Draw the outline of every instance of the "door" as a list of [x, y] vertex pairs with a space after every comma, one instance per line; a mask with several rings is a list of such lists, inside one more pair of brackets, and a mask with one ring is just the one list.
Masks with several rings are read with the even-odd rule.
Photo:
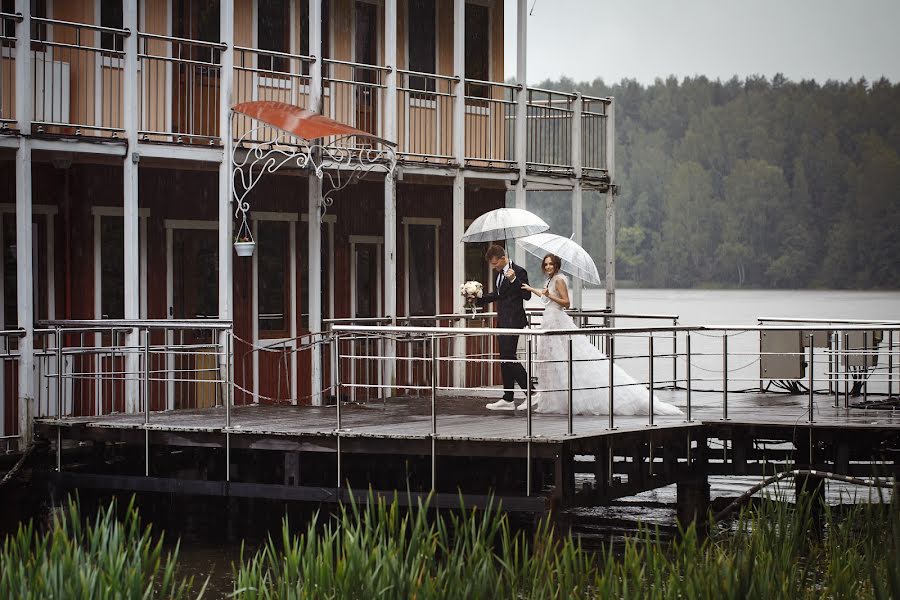
[[[177, 133], [204, 138], [216, 137], [218, 133], [218, 99], [220, 79], [220, 50], [200, 43], [186, 41], [173, 44], [173, 69], [172, 102], [173, 124]], [[175, 37], [202, 42], [220, 42], [219, 0], [173, 0], [172, 27]]]
[[[354, 48], [355, 62], [368, 65], [377, 65], [377, 5], [368, 2], [358, 1], [355, 4], [355, 25]], [[370, 133], [377, 134], [377, 98], [378, 89], [377, 72], [370, 69], [356, 68], [354, 81], [358, 82], [356, 86], [356, 128]]]
[[[172, 234], [171, 256], [172, 260], [172, 287], [170, 316], [175, 319], [199, 319], [218, 318], [218, 242], [216, 229], [173, 229]], [[202, 408], [216, 405], [217, 387], [214, 381], [217, 377], [217, 364], [215, 350], [217, 335], [215, 331], [196, 328], [171, 332], [171, 338], [176, 348], [170, 359], [174, 384], [170, 405], [174, 408]]]
[[[356, 319], [369, 319], [382, 316], [381, 243], [367, 242], [353, 242], [352, 247], [352, 314]], [[351, 362], [350, 380], [354, 384], [360, 384], [364, 386], [375, 385], [379, 382], [380, 368], [381, 361], [362, 358]], [[357, 339], [342, 348], [342, 353], [348, 352], [353, 356], [368, 357], [380, 354], [379, 339]], [[361, 387], [351, 387], [351, 401], [379, 398], [379, 388]]]

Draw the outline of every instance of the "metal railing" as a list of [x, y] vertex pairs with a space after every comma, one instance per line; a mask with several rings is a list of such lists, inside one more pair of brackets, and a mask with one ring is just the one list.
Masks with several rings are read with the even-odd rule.
[[[242, 47], [234, 47], [234, 89], [233, 104], [252, 101], [277, 101], [307, 108], [309, 93], [309, 79], [310, 65], [315, 61], [313, 57]], [[266, 127], [259, 127], [256, 135], [245, 135], [259, 124], [245, 115], [236, 115], [233, 124], [234, 128], [232, 134], [235, 139], [241, 138], [247, 142], [260, 142], [272, 140], [276, 134], [274, 129]]]
[[143, 141], [153, 141], [211, 145], [219, 143], [220, 130], [219, 115], [219, 101], [221, 90], [221, 52], [227, 48], [225, 44], [145, 33], [138, 36], [138, 57], [140, 73], [139, 110], [140, 120], [139, 135]]
[[[322, 59], [323, 88], [323, 111], [324, 115], [376, 136], [383, 138], [383, 122], [382, 115], [385, 104], [384, 91], [386, 87], [385, 80], [390, 68], [346, 61]], [[356, 139], [355, 137], [325, 140], [329, 143], [356, 149], [366, 149], [379, 146], [370, 139]]]
[[0, 13], [0, 133], [15, 127], [16, 120], [15, 105], [15, 67], [16, 45], [16, 29], [22, 20], [20, 16], [8, 13]]
[[515, 167], [517, 159], [515, 145], [516, 95], [522, 86], [494, 82], [466, 79], [464, 83], [465, 88], [465, 159], [468, 166], [479, 168], [498, 168], [511, 169]]
[[453, 133], [455, 94], [458, 78], [403, 70], [398, 70], [398, 126], [399, 134], [398, 152], [405, 160], [420, 161], [433, 160], [447, 162], [453, 160]]
[[124, 41], [130, 34], [127, 30], [37, 17], [32, 17], [31, 48], [31, 76], [34, 83], [33, 114], [34, 132], [61, 135], [88, 135], [117, 137], [123, 130]]
[[608, 169], [606, 151], [608, 123], [608, 111], [611, 101], [606, 98], [599, 98], [582, 95], [581, 138], [582, 168], [590, 174], [597, 175], [606, 173]]
[[572, 168], [572, 122], [574, 114], [573, 106], [578, 96], [572, 94], [534, 88], [527, 88], [527, 127], [526, 162], [529, 169], [557, 172], [569, 172]]
[[19, 360], [18, 341], [24, 334], [24, 330], [5, 330], [0, 332], [0, 452], [9, 452], [18, 448], [20, 435], [19, 427], [18, 380], [18, 364]]

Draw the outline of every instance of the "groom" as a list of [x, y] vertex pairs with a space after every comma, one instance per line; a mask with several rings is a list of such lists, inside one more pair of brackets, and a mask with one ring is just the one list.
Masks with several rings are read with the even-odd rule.
[[[485, 255], [485, 259], [497, 274], [493, 292], [484, 294], [482, 298], [476, 299], [476, 305], [483, 306], [493, 302], [497, 303], [498, 327], [520, 329], [528, 325], [523, 302], [531, 296], [531, 292], [522, 289], [522, 284], [528, 284], [528, 275], [524, 268], [512, 263], [507, 257], [505, 249], [495, 244], [489, 247]], [[502, 335], [498, 337], [504, 393], [502, 399], [486, 405], [489, 410], [514, 410], [513, 393], [516, 382], [524, 390], [528, 388], [528, 375], [522, 365], [515, 358], [519, 335]], [[525, 400], [519, 408], [526, 408]]]

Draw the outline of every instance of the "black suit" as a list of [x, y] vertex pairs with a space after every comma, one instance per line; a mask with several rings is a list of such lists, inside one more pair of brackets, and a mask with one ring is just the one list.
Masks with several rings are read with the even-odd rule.
[[[481, 306], [491, 303], [496, 303], [498, 316], [497, 325], [501, 328], [525, 328], [528, 324], [523, 302], [531, 297], [531, 292], [522, 289], [522, 284], [528, 284], [528, 275], [524, 268], [510, 262], [510, 267], [516, 273], [516, 278], [512, 283], [502, 274], [500, 283], [495, 291], [484, 294], [482, 298], [476, 300], [477, 305]], [[513, 401], [513, 392], [516, 382], [524, 391], [528, 385], [528, 373], [516, 359], [516, 352], [519, 335], [500, 335], [498, 339], [501, 363], [501, 371], [504, 390], [503, 399]]]

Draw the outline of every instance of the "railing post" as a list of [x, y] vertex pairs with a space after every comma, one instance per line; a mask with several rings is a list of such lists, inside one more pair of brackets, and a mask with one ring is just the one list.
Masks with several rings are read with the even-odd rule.
[[843, 333], [843, 344], [844, 366], [843, 374], [844, 376], [844, 408], [849, 410], [849, 401], [850, 389], [849, 385], [850, 373], [850, 358], [849, 337], [849, 333]]
[[63, 377], [63, 362], [62, 339], [61, 327], [56, 327], [55, 332], [56, 350], [57, 372], [56, 407], [56, 413], [57, 419], [62, 419], [63, 387], [64, 378]]
[[722, 342], [723, 386], [723, 409], [722, 420], [729, 420], [728, 417], [728, 331], [723, 332]]
[[231, 416], [231, 410], [233, 402], [233, 379], [231, 375], [232, 363], [233, 329], [228, 329], [225, 334], [225, 371], [224, 375], [225, 379], [225, 411], [226, 417], [225, 421], [226, 429], [225, 433], [226, 451], [226, 481], [230, 482], [230, 438]]
[[[150, 411], [149, 381], [150, 367], [150, 328], [144, 328], [144, 344], [143, 348], [144, 368], [142, 380], [143, 384], [144, 418], [145, 442], [145, 476], [149, 476], [149, 433]], [[138, 340], [140, 335], [140, 330], [138, 333]]]
[[614, 381], [614, 334], [610, 333], [608, 339], [608, 410], [609, 414], [608, 417], [609, 421], [608, 426], [608, 430], [615, 430], [614, 419], [614, 390], [615, 386]]
[[340, 337], [335, 337], [335, 359], [336, 367], [334, 377], [336, 389], [336, 399], [335, 403], [336, 411], [336, 427], [335, 431], [336, 451], [336, 472], [337, 482], [336, 486], [339, 491], [342, 487], [341, 450], [341, 446], [340, 431], [342, 426], [341, 403], [341, 389], [340, 366]]
[[[862, 385], [863, 400], [864, 404], [868, 401], [867, 394], [868, 368], [869, 364], [869, 331], [863, 331], [863, 369], [861, 381]], [[873, 336], [873, 344], [874, 342], [874, 334]]]
[[654, 341], [652, 331], [649, 336], [648, 352], [649, 354], [649, 391], [648, 404], [649, 408], [648, 415], [648, 426], [653, 427], [654, 425]]
[[832, 331], [829, 335], [829, 353], [830, 351], [829, 363], [830, 377], [829, 375], [830, 387], [830, 391], [834, 397], [834, 408], [839, 408], [839, 376], [840, 372], [839, 351], [840, 346], [839, 333]]
[[893, 391], [893, 330], [888, 330], [888, 398], [891, 398], [893, 394], [892, 389]]
[[808, 363], [808, 422], [813, 424], [814, 420], [814, 352], [813, 335], [812, 333], [808, 335], [809, 346]]
[[532, 359], [533, 339], [531, 334], [528, 334], [526, 347], [527, 351], [527, 364], [526, 411], [526, 417], [527, 421], [526, 426], [527, 448], [526, 496], [531, 496], [532, 484], [532, 390]]
[[437, 423], [436, 418], [436, 400], [438, 369], [436, 337], [433, 334], [430, 339], [431, 355], [431, 490], [433, 493], [436, 489], [436, 427]]
[[569, 335], [567, 342], [567, 362], [568, 402], [567, 427], [567, 435], [573, 435], [573, 352], [573, 338]]
[[[672, 387], [673, 389], [677, 388], [677, 380], [678, 382], [677, 373], [677, 330], [673, 329], [672, 334]], [[678, 318], [673, 318], [673, 327], [678, 327]]]
[[686, 334], [685, 344], [686, 348], [686, 422], [692, 422], [692, 400], [691, 396], [692, 392], [691, 359], [691, 335], [689, 330]]

